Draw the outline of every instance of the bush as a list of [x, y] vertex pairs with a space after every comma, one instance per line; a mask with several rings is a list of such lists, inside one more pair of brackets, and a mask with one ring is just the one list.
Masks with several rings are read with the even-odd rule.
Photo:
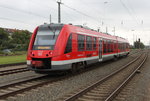
[[9, 49], [11, 49], [19, 51], [27, 50], [29, 42], [29, 41], [31, 34], [29, 31], [25, 30], [17, 30], [14, 32], [12, 32], [12, 35], [9, 35], [7, 31], [6, 31], [2, 28], [0, 28], [0, 50]]
[[3, 54], [2, 50], [1, 52], [0, 50], [0, 54]]

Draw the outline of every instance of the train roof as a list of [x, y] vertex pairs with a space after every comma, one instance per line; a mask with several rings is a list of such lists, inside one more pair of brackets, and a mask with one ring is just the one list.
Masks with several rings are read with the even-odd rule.
[[75, 32], [79, 34], [89, 35], [99, 37], [97, 36], [101, 36], [103, 38], [107, 39], [116, 40], [122, 42], [127, 42], [128, 44], [128, 41], [126, 39], [116, 36], [111, 35], [107, 33], [98, 32], [95, 30], [91, 29], [87, 27], [85, 28], [84, 26], [76, 25], [78, 26], [74, 25], [76, 26], [67, 24], [65, 26], [69, 28], [70, 30]]
[[42, 28], [43, 27], [50, 27], [61, 28], [65, 25], [64, 24], [52, 23], [50, 24], [45, 24], [38, 26]]
[[60, 29], [64, 27], [65, 28], [66, 28], [71, 32], [81, 34], [92, 36], [98, 37], [101, 36], [101, 37], [106, 39], [117, 40], [121, 42], [127, 42], [128, 44], [128, 41], [126, 39], [116, 36], [111, 35], [107, 33], [98, 32], [95, 30], [88, 28], [90, 27], [79, 25], [65, 24], [63, 24], [59, 23], [61, 24], [57, 23], [52, 23], [50, 24], [45, 24], [38, 26], [41, 27], [54, 27]]

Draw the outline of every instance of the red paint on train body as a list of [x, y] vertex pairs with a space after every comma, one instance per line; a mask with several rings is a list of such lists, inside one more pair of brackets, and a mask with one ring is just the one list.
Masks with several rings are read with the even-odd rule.
[[33, 33], [30, 40], [27, 57], [27, 64], [29, 68], [35, 71], [47, 71], [57, 71], [77, 69], [86, 65], [100, 61], [104, 61], [109, 59], [116, 58], [120, 56], [127, 55], [129, 54], [129, 44], [127, 40], [126, 39], [115, 36], [94, 31], [90, 29], [83, 28], [82, 26], [78, 26], [63, 24], [46, 24], [44, 25], [38, 26]]

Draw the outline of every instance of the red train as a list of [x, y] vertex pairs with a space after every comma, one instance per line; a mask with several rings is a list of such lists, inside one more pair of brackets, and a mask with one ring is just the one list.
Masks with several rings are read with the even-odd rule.
[[37, 27], [31, 37], [28, 50], [27, 59], [27, 63], [28, 67], [36, 72], [41, 72], [60, 71], [69, 70], [76, 71], [77, 69], [85, 67], [86, 65], [94, 63], [103, 61], [114, 58], [117, 58], [121, 56], [126, 55], [126, 57], [129, 53], [129, 44], [127, 40], [126, 39], [111, 35], [98, 32], [90, 29], [84, 28], [81, 26], [77, 26], [69, 24], [45, 24]]

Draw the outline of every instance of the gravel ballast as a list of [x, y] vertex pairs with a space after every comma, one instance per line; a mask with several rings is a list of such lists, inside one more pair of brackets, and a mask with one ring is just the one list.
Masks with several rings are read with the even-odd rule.
[[7, 75], [3, 76], [0, 76], [0, 84], [3, 84], [15, 81], [15, 80], [19, 80], [25, 78], [30, 78], [31, 76], [34, 77], [32, 76], [43, 75], [41, 74], [37, 74], [32, 71], [25, 71], [27, 72], [23, 72], [12, 74]]
[[[105, 76], [109, 74], [119, 68], [123, 65], [127, 63], [131, 60], [132, 60], [137, 56], [129, 56], [129, 57], [118, 60], [119, 61], [111, 62], [110, 64], [106, 64], [109, 62], [103, 63], [101, 64], [104, 66], [99, 65], [99, 68], [81, 74], [62, 81], [51, 84], [35, 89], [37, 90], [33, 90], [29, 91], [24, 93], [26, 94], [22, 94], [19, 96], [14, 97], [16, 98], [9, 98], [6, 100], [11, 101], [51, 101], [56, 100], [62, 97], [63, 97], [68, 94], [82, 87], [87, 85], [88, 84], [95, 82]], [[106, 65], [103, 65], [104, 64]]]
[[[119, 97], [116, 97], [118, 98], [113, 101], [150, 101], [150, 63], [149, 65], [150, 61], [150, 52], [148, 58], [146, 62], [142, 67], [140, 71], [142, 72], [137, 74], [136, 75], [131, 81], [131, 83], [130, 81], [128, 85], [127, 83], [127, 85], [119, 95]], [[120, 97], [121, 95], [121, 99], [119, 99]]]

